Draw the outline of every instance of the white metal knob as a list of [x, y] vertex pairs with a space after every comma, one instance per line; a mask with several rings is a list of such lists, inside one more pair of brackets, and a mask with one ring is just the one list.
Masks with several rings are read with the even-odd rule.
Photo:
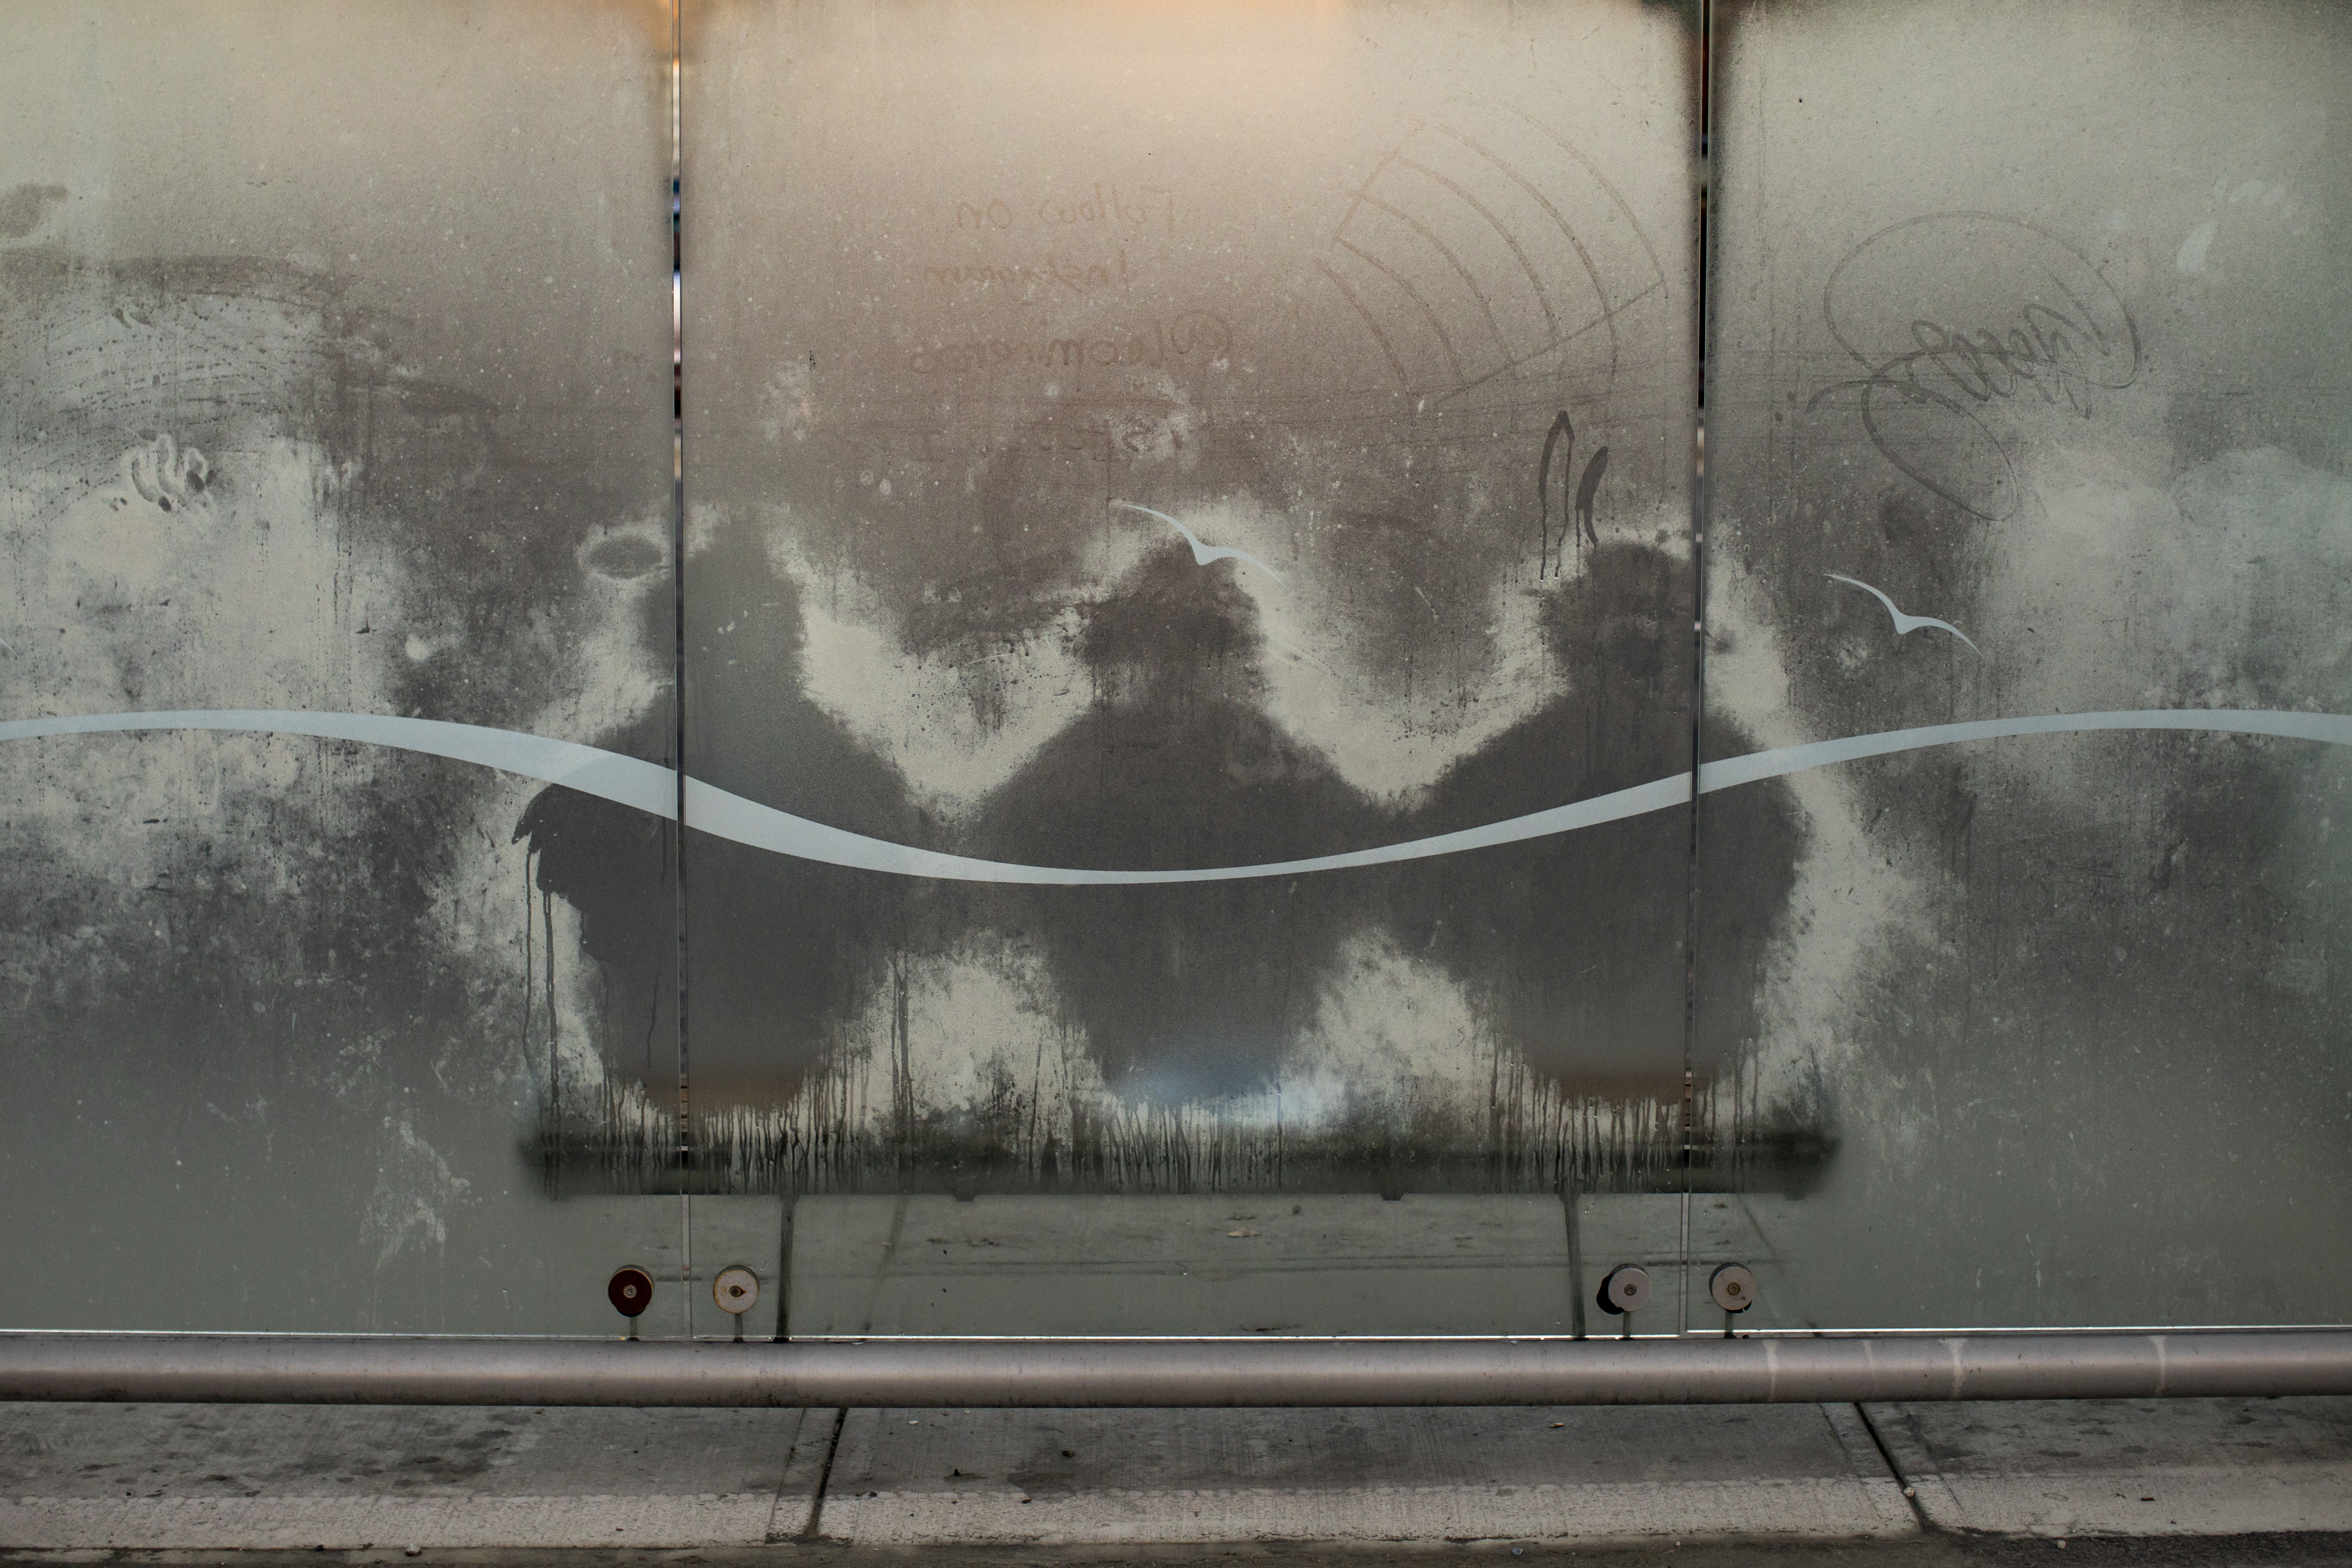
[[1756, 1300], [1758, 1289], [1755, 1276], [1748, 1268], [1735, 1263], [1723, 1265], [1714, 1271], [1709, 1281], [1710, 1295], [1717, 1306], [1727, 1312], [1736, 1313], [1748, 1310]]
[[761, 1289], [759, 1277], [748, 1267], [738, 1265], [722, 1269], [715, 1276], [712, 1285], [714, 1299], [720, 1309], [732, 1314], [740, 1315], [750, 1310], [757, 1302]]
[[1646, 1271], [1636, 1266], [1622, 1266], [1612, 1270], [1602, 1281], [1599, 1294], [1600, 1303], [1603, 1310], [1612, 1313], [1625, 1314], [1639, 1310], [1648, 1303], [1651, 1293], [1651, 1280]]

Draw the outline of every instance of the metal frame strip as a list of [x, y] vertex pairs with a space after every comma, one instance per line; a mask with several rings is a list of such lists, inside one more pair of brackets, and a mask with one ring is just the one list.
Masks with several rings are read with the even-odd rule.
[[1234, 1407], [1381, 1405], [1525, 1405], [1979, 1400], [2352, 1394], [2352, 1328], [1652, 1339], [921, 1340], [753, 1342], [371, 1336], [142, 1334], [0, 1332], [0, 1400], [322, 1404], [877, 1407]]

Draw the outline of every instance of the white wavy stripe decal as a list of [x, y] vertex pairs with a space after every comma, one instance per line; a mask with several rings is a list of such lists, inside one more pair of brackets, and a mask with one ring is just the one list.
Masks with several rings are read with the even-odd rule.
[[275, 733], [356, 742], [467, 762], [564, 786], [672, 820], [676, 819], [678, 779], [671, 768], [597, 748], [500, 729], [415, 718], [298, 710], [163, 710], [48, 718], [0, 722], [0, 742], [65, 735], [175, 730]]
[[1250, 866], [1157, 870], [1101, 870], [1042, 867], [980, 860], [900, 846], [826, 827], [725, 792], [689, 777], [686, 784], [687, 820], [692, 828], [783, 854], [861, 868], [946, 879], [1044, 885], [1122, 885], [1186, 883], [1286, 876], [1420, 858], [1548, 836], [1670, 807], [1690, 800], [1689, 775], [1680, 775], [1475, 828], [1335, 855]]
[[2001, 738], [2100, 731], [2179, 731], [2256, 734], [2352, 746], [2352, 716], [2279, 710], [2148, 710], [2049, 715], [1963, 722], [1888, 731], [1779, 749], [1700, 764], [1699, 793], [1703, 794], [1822, 766], [1929, 747]]
[[[1180, 869], [1110, 870], [1045, 867], [981, 860], [876, 839], [810, 821], [688, 777], [683, 781], [687, 824], [698, 832], [803, 859], [908, 877], [1030, 885], [1150, 885], [1278, 877], [1423, 858], [1542, 837], [1680, 805], [1693, 798], [1687, 773], [1478, 827], [1336, 855], [1255, 865]], [[596, 748], [510, 731], [415, 718], [289, 710], [173, 710], [0, 721], [0, 742], [83, 734], [179, 730], [290, 734], [381, 745], [474, 763], [559, 785], [674, 821], [680, 782], [673, 769]], [[1949, 744], [2022, 736], [2108, 731], [2176, 731], [2253, 734], [2352, 746], [2352, 716], [2275, 710], [2150, 710], [2036, 716], [1913, 728], [1788, 747], [1700, 764], [1697, 793], [1704, 794], [1841, 763]]]

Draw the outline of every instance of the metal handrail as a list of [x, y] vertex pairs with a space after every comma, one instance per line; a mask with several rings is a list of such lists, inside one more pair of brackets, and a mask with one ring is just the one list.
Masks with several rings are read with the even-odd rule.
[[2252, 1330], [1646, 1339], [1011, 1340], [969, 1339], [725, 1342], [447, 1337], [144, 1334], [26, 1331], [0, 1333], [0, 1400], [517, 1405], [907, 1407], [1230, 1407], [1382, 1405], [1528, 1405], [1977, 1400], [2352, 1394], [2352, 1329]]

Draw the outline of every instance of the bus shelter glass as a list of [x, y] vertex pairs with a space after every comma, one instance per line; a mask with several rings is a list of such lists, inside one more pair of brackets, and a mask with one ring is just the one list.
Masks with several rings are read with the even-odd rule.
[[[557, 1194], [614, 1187], [582, 1167], [675, 1057], [670, 947], [599, 950], [559, 868], [592, 838], [599, 889], [660, 912], [671, 907], [671, 603], [667, 22], [648, 5], [94, 4], [9, 5], [10, 46], [0, 64], [0, 1205], [12, 1265], [0, 1279], [0, 1326], [73, 1329], [613, 1332], [604, 1277], [630, 1258], [677, 1276], [679, 1203]], [[593, 768], [555, 742], [617, 752]]]
[[[1013, 3], [691, 5], [684, 17], [688, 1142], [704, 1191], [787, 1194], [793, 1205], [793, 1332], [1571, 1331], [1611, 1265], [1675, 1260], [1684, 1162], [1693, 570], [1695, 10], [1660, 5], [1054, 5]], [[1677, 1321], [1665, 1280], [1643, 1330]]]
[[[1705, 690], [1698, 897], [1748, 944], [1698, 953], [1700, 1037], [1738, 1041], [1712, 1105], [1755, 1145], [1810, 1152], [1801, 1174], [1759, 1163], [1701, 1211], [1769, 1245], [1763, 1296], [1789, 1326], [2203, 1324], [2342, 1321], [2352, 1253], [2352, 1059], [2342, 1026], [2352, 961], [2344, 902], [2352, 677], [2343, 630], [2352, 596], [2352, 404], [2341, 369], [2352, 291], [2339, 241], [2352, 186], [2352, 13], [2291, 2], [2202, 8], [2117, 0], [2021, 8], [1892, 0], [1793, 6], [1739, 2], [1715, 8]], [[1741, 828], [1769, 801], [1801, 846], [1779, 883], [1748, 879]]]

